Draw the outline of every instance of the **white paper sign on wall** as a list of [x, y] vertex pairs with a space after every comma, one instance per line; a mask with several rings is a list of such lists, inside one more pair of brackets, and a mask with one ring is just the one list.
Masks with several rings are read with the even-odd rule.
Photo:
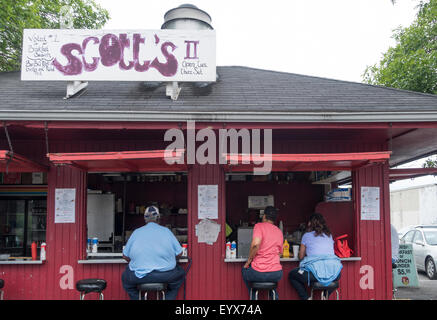
[[198, 219], [218, 219], [218, 185], [198, 185]]
[[361, 186], [361, 220], [380, 220], [380, 187], [369, 187]]
[[76, 193], [76, 188], [55, 188], [55, 223], [75, 223], [75, 215]]
[[23, 35], [23, 52], [22, 57], [21, 80], [38, 80], [45, 81], [49, 80], [80, 81], [163, 81], [194, 82], [216, 82], [216, 38], [214, 30], [93, 30], [71, 29], [25, 29]]

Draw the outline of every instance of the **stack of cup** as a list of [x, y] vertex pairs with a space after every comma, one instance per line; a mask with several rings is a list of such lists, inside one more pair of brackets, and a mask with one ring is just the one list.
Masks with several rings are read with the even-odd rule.
[[294, 258], [298, 258], [299, 246], [300, 245], [294, 245], [292, 246], [293, 250], [293, 256]]

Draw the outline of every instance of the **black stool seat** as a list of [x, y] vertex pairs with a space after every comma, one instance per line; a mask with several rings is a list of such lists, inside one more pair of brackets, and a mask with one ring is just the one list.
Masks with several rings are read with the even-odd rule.
[[325, 286], [318, 282], [314, 282], [312, 285], [312, 288], [315, 290], [324, 290], [335, 289], [339, 288], [339, 282], [337, 281], [333, 281], [327, 286]]
[[0, 279], [0, 288], [1, 290], [4, 286], [4, 280], [2, 279]]
[[96, 292], [101, 292], [105, 289], [107, 284], [105, 280], [101, 279], [85, 279], [77, 281], [76, 285], [76, 289], [81, 292], [85, 293]]
[[255, 293], [255, 300], [258, 300], [258, 290], [268, 290], [270, 293], [270, 290], [274, 300], [275, 298], [276, 300], [276, 293], [275, 289], [277, 288], [277, 283], [275, 282], [249, 282], [250, 292], [250, 299], [253, 300], [252, 290], [253, 291], [254, 289]]
[[251, 282], [250, 285], [251, 288], [256, 289], [263, 289], [267, 290], [276, 289], [277, 287], [277, 283], [275, 282]]
[[163, 291], [167, 289], [167, 284], [165, 283], [145, 283], [137, 285], [137, 289], [140, 291], [152, 291], [154, 290], [159, 291]]

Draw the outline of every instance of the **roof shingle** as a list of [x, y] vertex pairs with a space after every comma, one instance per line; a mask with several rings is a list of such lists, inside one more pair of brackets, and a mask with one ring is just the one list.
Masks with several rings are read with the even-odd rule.
[[152, 91], [148, 91], [140, 82], [118, 82], [112, 81], [90, 82], [87, 89], [71, 99], [64, 100], [67, 82], [51, 81], [21, 81], [19, 72], [0, 73], [0, 110], [53, 111], [119, 111], [142, 112], [148, 111], [231, 112], [270, 112], [274, 111], [289, 112], [376, 112], [399, 111], [409, 112], [437, 111], [437, 95], [426, 94], [345, 81], [235, 66], [216, 67], [220, 79], [207, 90], [196, 89], [192, 83], [181, 83], [182, 89], [178, 99], [174, 101], [165, 95], [165, 84]]

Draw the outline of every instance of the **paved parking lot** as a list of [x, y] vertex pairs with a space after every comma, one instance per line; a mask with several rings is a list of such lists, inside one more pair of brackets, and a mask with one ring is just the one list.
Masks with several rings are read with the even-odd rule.
[[418, 272], [419, 284], [419, 288], [404, 288], [402, 287], [397, 289], [397, 291], [395, 295], [395, 299], [423, 300], [437, 300], [437, 280], [429, 280], [429, 279], [424, 272]]

